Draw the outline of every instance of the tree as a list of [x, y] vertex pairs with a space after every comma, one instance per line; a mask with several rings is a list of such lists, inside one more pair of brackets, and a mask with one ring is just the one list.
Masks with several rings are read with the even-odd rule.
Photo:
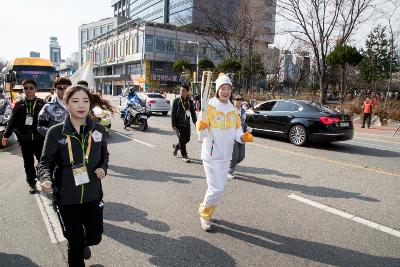
[[240, 71], [242, 67], [242, 64], [237, 60], [233, 58], [228, 58], [220, 63], [218, 66], [218, 71], [226, 73], [236, 73]]
[[391, 40], [387, 36], [386, 31], [386, 27], [381, 27], [383, 26], [379, 25], [373, 29], [368, 36], [365, 46], [366, 46], [366, 50], [362, 50], [363, 58], [359, 66], [359, 69], [364, 80], [368, 83], [373, 83], [374, 92], [376, 89], [376, 81], [382, 80], [390, 78], [391, 71], [395, 71], [399, 69], [399, 59], [398, 55], [392, 57], [391, 52]]
[[350, 46], [346, 45], [343, 45], [339, 43], [330, 54], [326, 58], [327, 65], [334, 66], [340, 66], [342, 71], [341, 84], [339, 98], [342, 103], [346, 94], [346, 64], [354, 66], [358, 65], [362, 61], [362, 56], [355, 47]]
[[190, 82], [191, 78], [191, 73], [190, 69], [191, 65], [189, 62], [184, 59], [179, 59], [173, 64], [172, 68], [175, 73], [179, 74], [181, 78], [181, 82], [186, 82], [186, 83]]
[[317, 68], [319, 78], [320, 96], [320, 102], [325, 104], [327, 89], [327, 70], [326, 57], [329, 51], [331, 45], [336, 37], [341, 35], [340, 42], [345, 43], [354, 31], [368, 16], [368, 12], [374, 0], [313, 0], [309, 1], [289, 0], [281, 0], [276, 2], [280, 15], [295, 25], [295, 29], [288, 31], [298, 40], [300, 40], [310, 45], [313, 52]]
[[211, 70], [215, 69], [215, 67], [214, 63], [210, 60], [206, 58], [202, 59], [201, 59], [198, 64], [199, 68], [206, 70]]
[[254, 97], [254, 85], [258, 85], [259, 80], [264, 76], [265, 76], [264, 64], [263, 64], [261, 56], [259, 54], [255, 54], [245, 58], [242, 62], [242, 64], [240, 73], [245, 80], [246, 80], [246, 84], [249, 84], [250, 79], [251, 89]]
[[191, 66], [191, 64], [187, 61], [184, 59], [178, 59], [173, 65], [173, 71], [177, 73], [180, 73], [186, 70], [189, 70]]
[[271, 0], [259, 1], [240, 0], [232, 1], [220, 1], [198, 0], [193, 2], [193, 8], [199, 16], [193, 17], [193, 23], [186, 27], [190, 30], [201, 36], [219, 55], [221, 59], [228, 58], [241, 58], [252, 53], [254, 45], [260, 40], [268, 34], [266, 27], [266, 14], [270, 14], [271, 18], [275, 11], [275, 5], [271, 4]]
[[[397, 24], [398, 26], [399, 22], [398, 18], [399, 16], [398, 11], [400, 7], [400, 1], [398, 0], [387, 0], [389, 1], [385, 1], [386, 6], [380, 10], [380, 12], [383, 16], [387, 22], [387, 24], [389, 27], [391, 44], [390, 48], [390, 52], [391, 58], [389, 68], [389, 79], [388, 92], [389, 93], [391, 89], [392, 84], [393, 64], [395, 58], [395, 54], [394, 50], [395, 46], [394, 42], [395, 38], [395, 31], [392, 27]], [[398, 27], [397, 30], [397, 37], [399, 36], [400, 30]], [[387, 97], [385, 99], [385, 107], [388, 95], [387, 93]], [[395, 20], [397, 17], [397, 21]]]

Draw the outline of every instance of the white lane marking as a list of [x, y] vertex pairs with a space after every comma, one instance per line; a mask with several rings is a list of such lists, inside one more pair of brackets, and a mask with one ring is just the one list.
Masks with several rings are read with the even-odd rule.
[[51, 243], [57, 243], [61, 242], [66, 241], [65, 237], [63, 235], [62, 229], [57, 215], [53, 208], [53, 205], [51, 201], [41, 193], [37, 194], [34, 194], [46, 227], [49, 235], [50, 237]]
[[156, 147], [155, 146], [151, 144], [138, 140], [124, 134], [117, 132], [112, 132], [126, 138], [130, 139], [131, 140], [139, 143], [149, 147], [152, 148]]
[[398, 237], [400, 237], [400, 232], [396, 230], [390, 228], [356, 216], [352, 214], [341, 211], [330, 207], [310, 200], [296, 195], [291, 193], [288, 197], [298, 201], [325, 211], [342, 217], [359, 223], [369, 227], [389, 234]]

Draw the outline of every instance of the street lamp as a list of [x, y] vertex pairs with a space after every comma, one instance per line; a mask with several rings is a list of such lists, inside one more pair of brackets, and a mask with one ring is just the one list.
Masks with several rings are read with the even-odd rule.
[[196, 64], [196, 82], [198, 81], [198, 77], [199, 73], [198, 68], [199, 68], [198, 64], [199, 66], [199, 46], [200, 46], [199, 42], [191, 41], [189, 39], [188, 43], [191, 44], [196, 44], [197, 46]]

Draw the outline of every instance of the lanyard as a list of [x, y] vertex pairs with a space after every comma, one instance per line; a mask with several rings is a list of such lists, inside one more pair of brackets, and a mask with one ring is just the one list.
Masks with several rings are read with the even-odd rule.
[[[86, 154], [83, 154], [84, 158], [83, 162], [83, 166], [85, 166], [88, 162], [90, 152], [91, 148], [91, 130], [88, 135], [88, 143], [87, 147]], [[73, 156], [72, 146], [71, 141], [71, 137], [70, 135], [67, 135], [67, 139], [69, 156], [71, 165], [74, 165]], [[77, 138], [75, 136], [71, 136], [73, 137], [78, 140], [81, 145], [82, 149], [82, 153], [84, 153], [84, 150], [85, 140], [83, 137], [83, 142], [82, 142]]]
[[[25, 101], [26, 105], [26, 110], [27, 114], [31, 116], [32, 114], [33, 116], [34, 111], [37, 101], [37, 99], [36, 99], [32, 107], [32, 105], [27, 105], [30, 103]], [[28, 107], [28, 106], [30, 106], [29, 110]]]
[[[186, 109], [183, 103], [182, 98], [180, 98], [180, 101], [182, 106], [184, 110], [185, 112], [186, 110]], [[188, 104], [188, 110], [190, 110], [190, 104], [189, 100], [187, 100]]]
[[[188, 102], [188, 107], [189, 105], [188, 110], [186, 110], [184, 105], [183, 102], [182, 98], [181, 96], [180, 101], [182, 106], [185, 113], [190, 110], [190, 104], [189, 100], [187, 100]], [[185, 123], [187, 119], [188, 118], [187, 114], [185, 114]]]

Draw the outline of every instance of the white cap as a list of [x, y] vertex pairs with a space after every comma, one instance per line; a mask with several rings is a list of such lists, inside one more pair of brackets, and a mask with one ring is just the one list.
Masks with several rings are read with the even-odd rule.
[[222, 75], [215, 81], [216, 85], [216, 91], [217, 93], [219, 89], [222, 85], [226, 84], [230, 84], [228, 85], [232, 86], [232, 83], [230, 79], [227, 75]]

